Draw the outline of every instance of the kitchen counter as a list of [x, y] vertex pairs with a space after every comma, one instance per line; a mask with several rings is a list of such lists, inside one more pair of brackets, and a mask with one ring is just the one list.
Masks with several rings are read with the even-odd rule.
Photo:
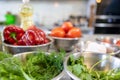
[[120, 38], [120, 34], [89, 34], [91, 35], [87, 34], [84, 34], [82, 38], [79, 40], [86, 41], [95, 41], [97, 39], [95, 38], [105, 37], [118, 38]]
[[[103, 37], [107, 37], [116, 38], [120, 38], [120, 34], [93, 34], [91, 33], [93, 32], [89, 32], [92, 34], [84, 34], [83, 35], [80, 39], [80, 41], [96, 41], [96, 38]], [[64, 71], [61, 79], [59, 80], [72, 80], [66, 73], [65, 71]], [[2, 26], [0, 30], [1, 30], [2, 32], [3, 28]], [[74, 51], [73, 50], [73, 52], [74, 52]], [[76, 51], [75, 50], [75, 52], [76, 52]], [[69, 53], [68, 52], [68, 54], [69, 54]], [[68, 56], [68, 55], [67, 54], [67, 56]]]

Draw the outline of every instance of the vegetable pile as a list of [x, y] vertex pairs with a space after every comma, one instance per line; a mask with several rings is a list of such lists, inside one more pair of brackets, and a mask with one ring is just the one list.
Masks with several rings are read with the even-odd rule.
[[[75, 59], [76, 58], [72, 55], [71, 55], [68, 62], [68, 68], [71, 72], [82, 80], [120, 80], [120, 69], [114, 69], [104, 72], [106, 71], [101, 71], [93, 70], [93, 67], [89, 69], [88, 69], [84, 63], [84, 57], [82, 56], [79, 57], [81, 58]], [[97, 64], [92, 65], [94, 66]]]
[[120, 40], [117, 40], [116, 45], [119, 46], [120, 46]]
[[68, 38], [78, 38], [82, 36], [82, 32], [80, 28], [74, 27], [72, 23], [70, 22], [65, 22], [59, 27], [57, 27], [53, 28], [50, 35], [54, 37]]
[[3, 31], [3, 33], [4, 41], [9, 44], [16, 45], [28, 45], [26, 46], [31, 45], [35, 45], [44, 44], [50, 41], [46, 38], [46, 37], [45, 33], [40, 29], [35, 26], [32, 26], [25, 31], [21, 28], [17, 26], [13, 25], [9, 25], [8, 27], [7, 25]]
[[106, 38], [101, 41], [107, 43], [114, 45], [120, 46], [120, 39], [119, 39], [115, 41], [112, 40], [115, 40], [110, 38]]
[[63, 51], [60, 52], [56, 54], [57, 53], [44, 54], [46, 53], [42, 52], [38, 51], [40, 52], [35, 52], [34, 54], [30, 54], [26, 56], [26, 61], [25, 59], [23, 63], [19, 58], [13, 57], [6, 58], [1, 60], [0, 63], [0, 80], [50, 80], [55, 77], [59, 74], [60, 74], [63, 69], [63, 61], [65, 52]]

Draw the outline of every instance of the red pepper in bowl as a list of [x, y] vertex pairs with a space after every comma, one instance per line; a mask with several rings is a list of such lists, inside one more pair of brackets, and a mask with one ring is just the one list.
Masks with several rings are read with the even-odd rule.
[[4, 38], [5, 43], [16, 45], [28, 45], [26, 46], [31, 45], [37, 45], [44, 44], [50, 41], [46, 38], [46, 37], [45, 33], [40, 29], [35, 26], [30, 27], [29, 29], [25, 31], [21, 28], [13, 25], [9, 25], [11, 26], [7, 26], [4, 30], [3, 32]]
[[24, 35], [22, 37], [18, 42], [17, 45], [37, 45], [47, 43], [48, 41], [44, 32], [40, 29], [34, 26], [31, 27], [27, 30], [26, 30]]
[[6, 26], [3, 32], [3, 34], [5, 42], [10, 43], [8, 44], [13, 44], [17, 42], [19, 40], [20, 40], [23, 35], [24, 35], [25, 31], [21, 28], [14, 25], [8, 25], [10, 26]]
[[40, 29], [34, 25], [32, 26], [31, 26], [26, 30], [33, 30], [39, 35], [41, 35], [41, 37], [46, 38], [46, 36], [44, 32], [42, 32], [44, 31]]
[[20, 45], [33, 45], [42, 44], [44, 41], [44, 39], [33, 30], [27, 30], [20, 40], [19, 40], [17, 44]]

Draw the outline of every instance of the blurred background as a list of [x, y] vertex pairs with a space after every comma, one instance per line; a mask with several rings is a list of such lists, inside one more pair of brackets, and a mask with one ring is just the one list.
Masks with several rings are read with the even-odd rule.
[[[32, 5], [34, 10], [33, 18], [34, 24], [43, 29], [51, 30], [53, 27], [61, 25], [64, 21], [68, 20], [72, 22], [75, 26], [80, 27], [85, 34], [95, 34], [99, 33], [106, 34], [106, 33], [119, 34], [120, 32], [120, 31], [115, 32], [117, 31], [116, 30], [120, 29], [120, 8], [117, 4], [117, 7], [115, 4], [120, 2], [120, 0], [30, 0], [30, 4]], [[14, 24], [20, 26], [20, 21], [19, 10], [21, 6], [22, 2], [22, 0], [0, 0], [0, 30], [2, 30], [3, 26], [11, 24]], [[111, 7], [109, 8], [107, 7], [111, 5], [112, 3], [113, 13]], [[116, 29], [111, 29], [111, 28], [115, 28]], [[101, 29], [106, 28], [103, 30]], [[110, 10], [112, 11], [109, 11]], [[107, 30], [109, 31], [106, 31]]]

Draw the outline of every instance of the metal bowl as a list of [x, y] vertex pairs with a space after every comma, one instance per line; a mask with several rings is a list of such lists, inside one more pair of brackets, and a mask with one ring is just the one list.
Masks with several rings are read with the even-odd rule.
[[97, 40], [95, 41], [101, 42], [105, 44], [109, 44], [113, 46], [116, 46], [120, 48], [120, 46], [116, 45], [116, 43], [119, 39], [120, 41], [120, 38], [116, 38], [108, 37], [100, 37], [95, 39]]
[[75, 45], [79, 42], [80, 38], [62, 38], [56, 37], [52, 37], [54, 41], [53, 43], [54, 47], [58, 50], [62, 49], [66, 51], [70, 51], [73, 50]]
[[[84, 60], [84, 64], [87, 66], [88, 70], [90, 68], [96, 63], [101, 60], [104, 60], [93, 68], [96, 70], [103, 71], [108, 71], [116, 68], [120, 68], [120, 59], [116, 57], [111, 56], [106, 54], [97, 53], [91, 52], [83, 52], [85, 53], [80, 54], [82, 53], [76, 53], [72, 54], [76, 57], [74, 58], [79, 58], [80, 56], [84, 56], [85, 62]], [[67, 67], [68, 61], [70, 56], [68, 56], [65, 61], [64, 64], [64, 66], [65, 70], [70, 77], [74, 80], [80, 80], [80, 78], [79, 78], [71, 72], [69, 71]]]
[[49, 42], [45, 44], [32, 46], [17, 46], [8, 44], [4, 42], [3, 43], [3, 51], [5, 51], [12, 54], [16, 54], [24, 52], [35, 51], [37, 50], [48, 51], [51, 44], [52, 44], [53, 40], [49, 37], [47, 37], [49, 40]]
[[[27, 55], [31, 54], [35, 54], [35, 51], [31, 51], [33, 52], [25, 52], [13, 55], [15, 56], [13, 57], [16, 57], [23, 61], [24, 62], [25, 62]], [[63, 77], [64, 73], [64, 69], [60, 74], [53, 78], [52, 80], [59, 80]], [[49, 53], [45, 52], [47, 53], [45, 54], [51, 54]]]
[[105, 45], [107, 49], [107, 53], [118, 52], [116, 51], [120, 50], [120, 46], [116, 45], [116, 43], [119, 39], [120, 41], [120, 38], [116, 38], [108, 37], [98, 37], [100, 38], [96, 38], [96, 41], [100, 44], [101, 44]]

